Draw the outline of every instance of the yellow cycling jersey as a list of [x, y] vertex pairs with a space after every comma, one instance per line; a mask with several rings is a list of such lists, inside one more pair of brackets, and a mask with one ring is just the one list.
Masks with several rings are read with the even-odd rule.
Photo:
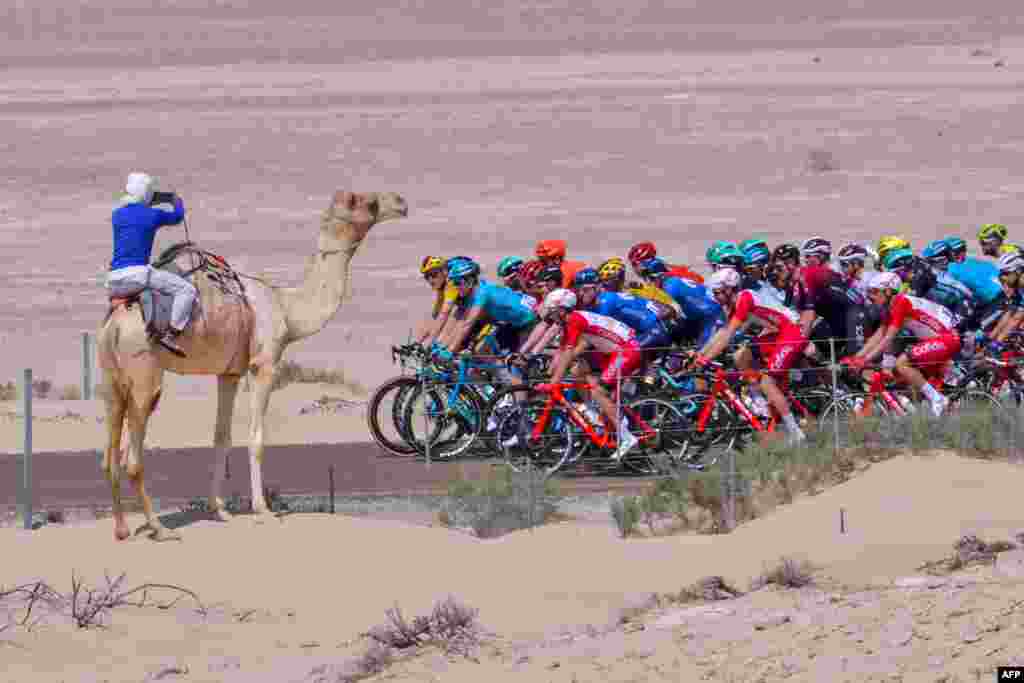
[[459, 296], [458, 290], [452, 283], [446, 283], [444, 289], [435, 292], [435, 300], [432, 317], [436, 319], [445, 305], [450, 305], [455, 303]]
[[678, 315], [682, 315], [682, 310], [678, 303], [668, 294], [660, 288], [648, 283], [644, 283], [638, 287], [630, 287], [626, 288], [627, 292], [636, 296], [661, 303], [671, 307]]

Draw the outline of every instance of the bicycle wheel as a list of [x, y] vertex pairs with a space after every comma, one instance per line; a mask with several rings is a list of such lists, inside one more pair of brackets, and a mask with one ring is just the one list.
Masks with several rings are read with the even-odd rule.
[[459, 456], [468, 450], [479, 435], [483, 424], [484, 409], [475, 393], [462, 387], [453, 396], [447, 385], [417, 385], [410, 393], [404, 409], [403, 421], [412, 444], [419, 455], [428, 455], [432, 459], [449, 459]]
[[372, 438], [384, 451], [397, 456], [411, 456], [416, 454], [416, 449], [408, 442], [406, 429], [402, 423], [403, 410], [409, 393], [418, 383], [414, 377], [401, 376], [392, 379], [379, 386], [368, 402], [366, 417]]
[[[516, 472], [532, 469], [539, 469], [549, 476], [574, 459], [576, 435], [566, 409], [555, 405], [548, 414], [544, 429], [534, 439], [534, 428], [544, 413], [548, 402], [548, 395], [533, 391], [526, 387], [514, 387], [499, 393], [512, 397], [512, 401], [494, 412], [497, 420], [496, 438], [505, 461]], [[502, 396], [496, 396], [494, 403], [501, 401]]]
[[688, 430], [688, 423], [682, 412], [669, 401], [651, 397], [637, 399], [628, 406], [633, 413], [645, 422], [647, 427], [654, 431], [654, 435], [650, 436], [631, 418], [629, 427], [630, 432], [640, 440], [623, 458], [622, 463], [629, 469], [641, 474], [657, 474], [669, 471], [680, 462], [685, 446], [684, 437]]
[[[715, 464], [723, 452], [735, 446], [743, 429], [742, 424], [729, 405], [713, 396], [705, 393], [697, 393], [678, 397], [673, 403], [683, 416], [682, 433], [680, 438], [682, 442], [678, 460], [681, 464], [710, 466]], [[708, 403], [712, 403], [706, 424], [701, 429], [696, 422]]]
[[1004, 411], [1002, 403], [992, 395], [984, 391], [973, 389], [953, 391], [949, 396], [949, 405], [946, 411], [963, 414], [973, 412], [991, 411], [998, 414]]

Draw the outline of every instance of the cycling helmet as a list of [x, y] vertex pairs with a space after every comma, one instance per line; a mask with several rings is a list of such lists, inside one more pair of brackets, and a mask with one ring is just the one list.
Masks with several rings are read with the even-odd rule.
[[521, 283], [525, 286], [532, 286], [536, 280], [539, 273], [546, 266], [539, 260], [532, 260], [523, 264], [519, 270], [518, 275]]
[[509, 256], [502, 259], [499, 263], [497, 269], [498, 276], [504, 278], [511, 276], [518, 272], [524, 263], [523, 259], [513, 256]]
[[883, 290], [887, 289], [897, 291], [901, 288], [903, 283], [899, 275], [892, 272], [876, 272], [867, 279], [866, 285], [868, 290]]
[[655, 257], [641, 262], [638, 266], [638, 272], [645, 276], [664, 274], [668, 272], [668, 268], [662, 259]]
[[541, 268], [536, 277], [536, 281], [541, 283], [553, 281], [558, 283], [560, 287], [564, 277], [564, 276], [560, 267], [556, 265], [546, 265]]
[[949, 246], [950, 252], [954, 254], [966, 251], [967, 247], [966, 241], [959, 237], [951, 236], [944, 239]]
[[536, 256], [541, 259], [564, 258], [566, 255], [567, 243], [563, 240], [543, 240], [537, 243], [535, 251]]
[[978, 240], [984, 242], [994, 240], [1005, 241], [1008, 233], [1006, 226], [1002, 224], [994, 223], [990, 223], [982, 226], [977, 235]]
[[709, 264], [714, 265], [718, 264], [723, 253], [729, 253], [733, 250], [740, 253], [737, 245], [731, 242], [719, 240], [713, 243], [706, 253], [706, 259]]
[[844, 265], [851, 262], [860, 261], [862, 266], [869, 254], [867, 250], [862, 244], [852, 243], [842, 247], [838, 253], [838, 259], [840, 263]]
[[1001, 274], [1020, 271], [1024, 270], [1024, 260], [1017, 251], [1001, 255], [998, 260], [999, 273]]
[[826, 239], [819, 237], [813, 237], [803, 242], [800, 249], [801, 255], [805, 258], [809, 256], [816, 256], [826, 261], [830, 260], [832, 250], [831, 243]]
[[542, 309], [545, 315], [549, 312], [556, 308], [560, 308], [570, 310], [576, 307], [577, 303], [577, 297], [571, 290], [560, 288], [552, 291], [546, 295], [542, 304]]
[[929, 262], [933, 264], [944, 265], [949, 262], [952, 251], [949, 244], [946, 240], [940, 239], [928, 243], [921, 252], [921, 257]]
[[772, 253], [772, 260], [792, 260], [797, 261], [799, 260], [800, 252], [796, 245], [789, 243], [784, 243], [775, 248]]
[[627, 257], [631, 263], [638, 263], [657, 256], [656, 246], [650, 242], [642, 242], [632, 246], [629, 250]]
[[425, 256], [421, 263], [420, 272], [423, 276], [433, 271], [446, 267], [446, 261], [440, 257], [436, 256]]
[[747, 250], [757, 246], [764, 247], [767, 251], [768, 245], [764, 240], [759, 238], [751, 238], [741, 242], [737, 245], [741, 252], [746, 252]]
[[448, 261], [448, 279], [452, 281], [460, 280], [469, 277], [475, 277], [479, 275], [480, 271], [479, 265], [471, 259], [464, 257], [456, 257]]
[[748, 246], [741, 247], [745, 266], [751, 266], [766, 265], [771, 258], [771, 254], [767, 246], [763, 241], [757, 240], [749, 240], [744, 243]]
[[914, 256], [912, 250], [908, 248], [899, 248], [901, 249], [890, 250], [883, 258], [882, 262], [885, 270], [890, 271], [905, 268], [912, 265], [914, 260]]
[[886, 254], [895, 249], [911, 248], [909, 242], [904, 238], [900, 236], [885, 236], [880, 239], [876, 250], [879, 258], [884, 261]]
[[598, 272], [593, 268], [587, 267], [578, 271], [574, 276], [572, 283], [573, 287], [579, 287], [587, 285], [597, 285], [599, 282], [599, 277]]
[[734, 288], [738, 288], [741, 282], [741, 278], [738, 272], [731, 268], [723, 268], [713, 273], [708, 279], [706, 285], [709, 291], [715, 292], [727, 287]]
[[625, 265], [621, 258], [614, 257], [605, 261], [599, 266], [598, 275], [601, 280], [612, 280], [625, 275]]
[[736, 245], [729, 245], [721, 248], [717, 256], [717, 261], [712, 263], [716, 268], [721, 267], [726, 267], [740, 269], [745, 263], [745, 259], [743, 254]]

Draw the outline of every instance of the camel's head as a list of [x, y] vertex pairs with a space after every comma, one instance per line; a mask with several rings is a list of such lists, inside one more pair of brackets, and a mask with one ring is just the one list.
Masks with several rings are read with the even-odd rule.
[[409, 213], [406, 201], [396, 193], [356, 193], [345, 191], [337, 191], [323, 216], [321, 230], [323, 238], [351, 245], [358, 245], [376, 223], [405, 217]]

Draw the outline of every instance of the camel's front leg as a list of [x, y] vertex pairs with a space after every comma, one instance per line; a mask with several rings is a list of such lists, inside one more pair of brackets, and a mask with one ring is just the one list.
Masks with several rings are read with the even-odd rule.
[[209, 505], [215, 516], [222, 521], [228, 521], [233, 517], [227, 510], [221, 495], [223, 481], [225, 476], [227, 459], [232, 445], [232, 422], [235, 403], [240, 377], [235, 375], [219, 375], [218, 380], [218, 396], [217, 415], [214, 439], [214, 446], [216, 450], [216, 455], [213, 467], [212, 490]]
[[112, 496], [112, 514], [115, 525], [115, 539], [124, 540], [131, 534], [124, 516], [121, 497], [121, 478], [122, 466], [120, 449], [127, 401], [122, 391], [108, 378], [105, 401], [106, 409], [106, 422], [108, 430], [108, 443], [103, 455], [102, 468], [105, 476], [111, 484]]
[[151, 532], [150, 537], [157, 541], [180, 540], [181, 536], [177, 531], [169, 530], [160, 521], [153, 508], [152, 502], [145, 489], [144, 480], [144, 443], [149, 417], [159, 398], [160, 392], [159, 387], [152, 398], [133, 401], [132, 405], [130, 445], [125, 466], [125, 471], [134, 484], [142, 504], [147, 523], [136, 530], [136, 534], [148, 528]]
[[264, 425], [273, 379], [273, 366], [269, 363], [258, 366], [252, 374], [253, 380], [251, 389], [250, 441], [249, 446], [253, 512], [260, 518], [264, 519], [270, 516], [263, 493], [262, 464], [264, 448]]

